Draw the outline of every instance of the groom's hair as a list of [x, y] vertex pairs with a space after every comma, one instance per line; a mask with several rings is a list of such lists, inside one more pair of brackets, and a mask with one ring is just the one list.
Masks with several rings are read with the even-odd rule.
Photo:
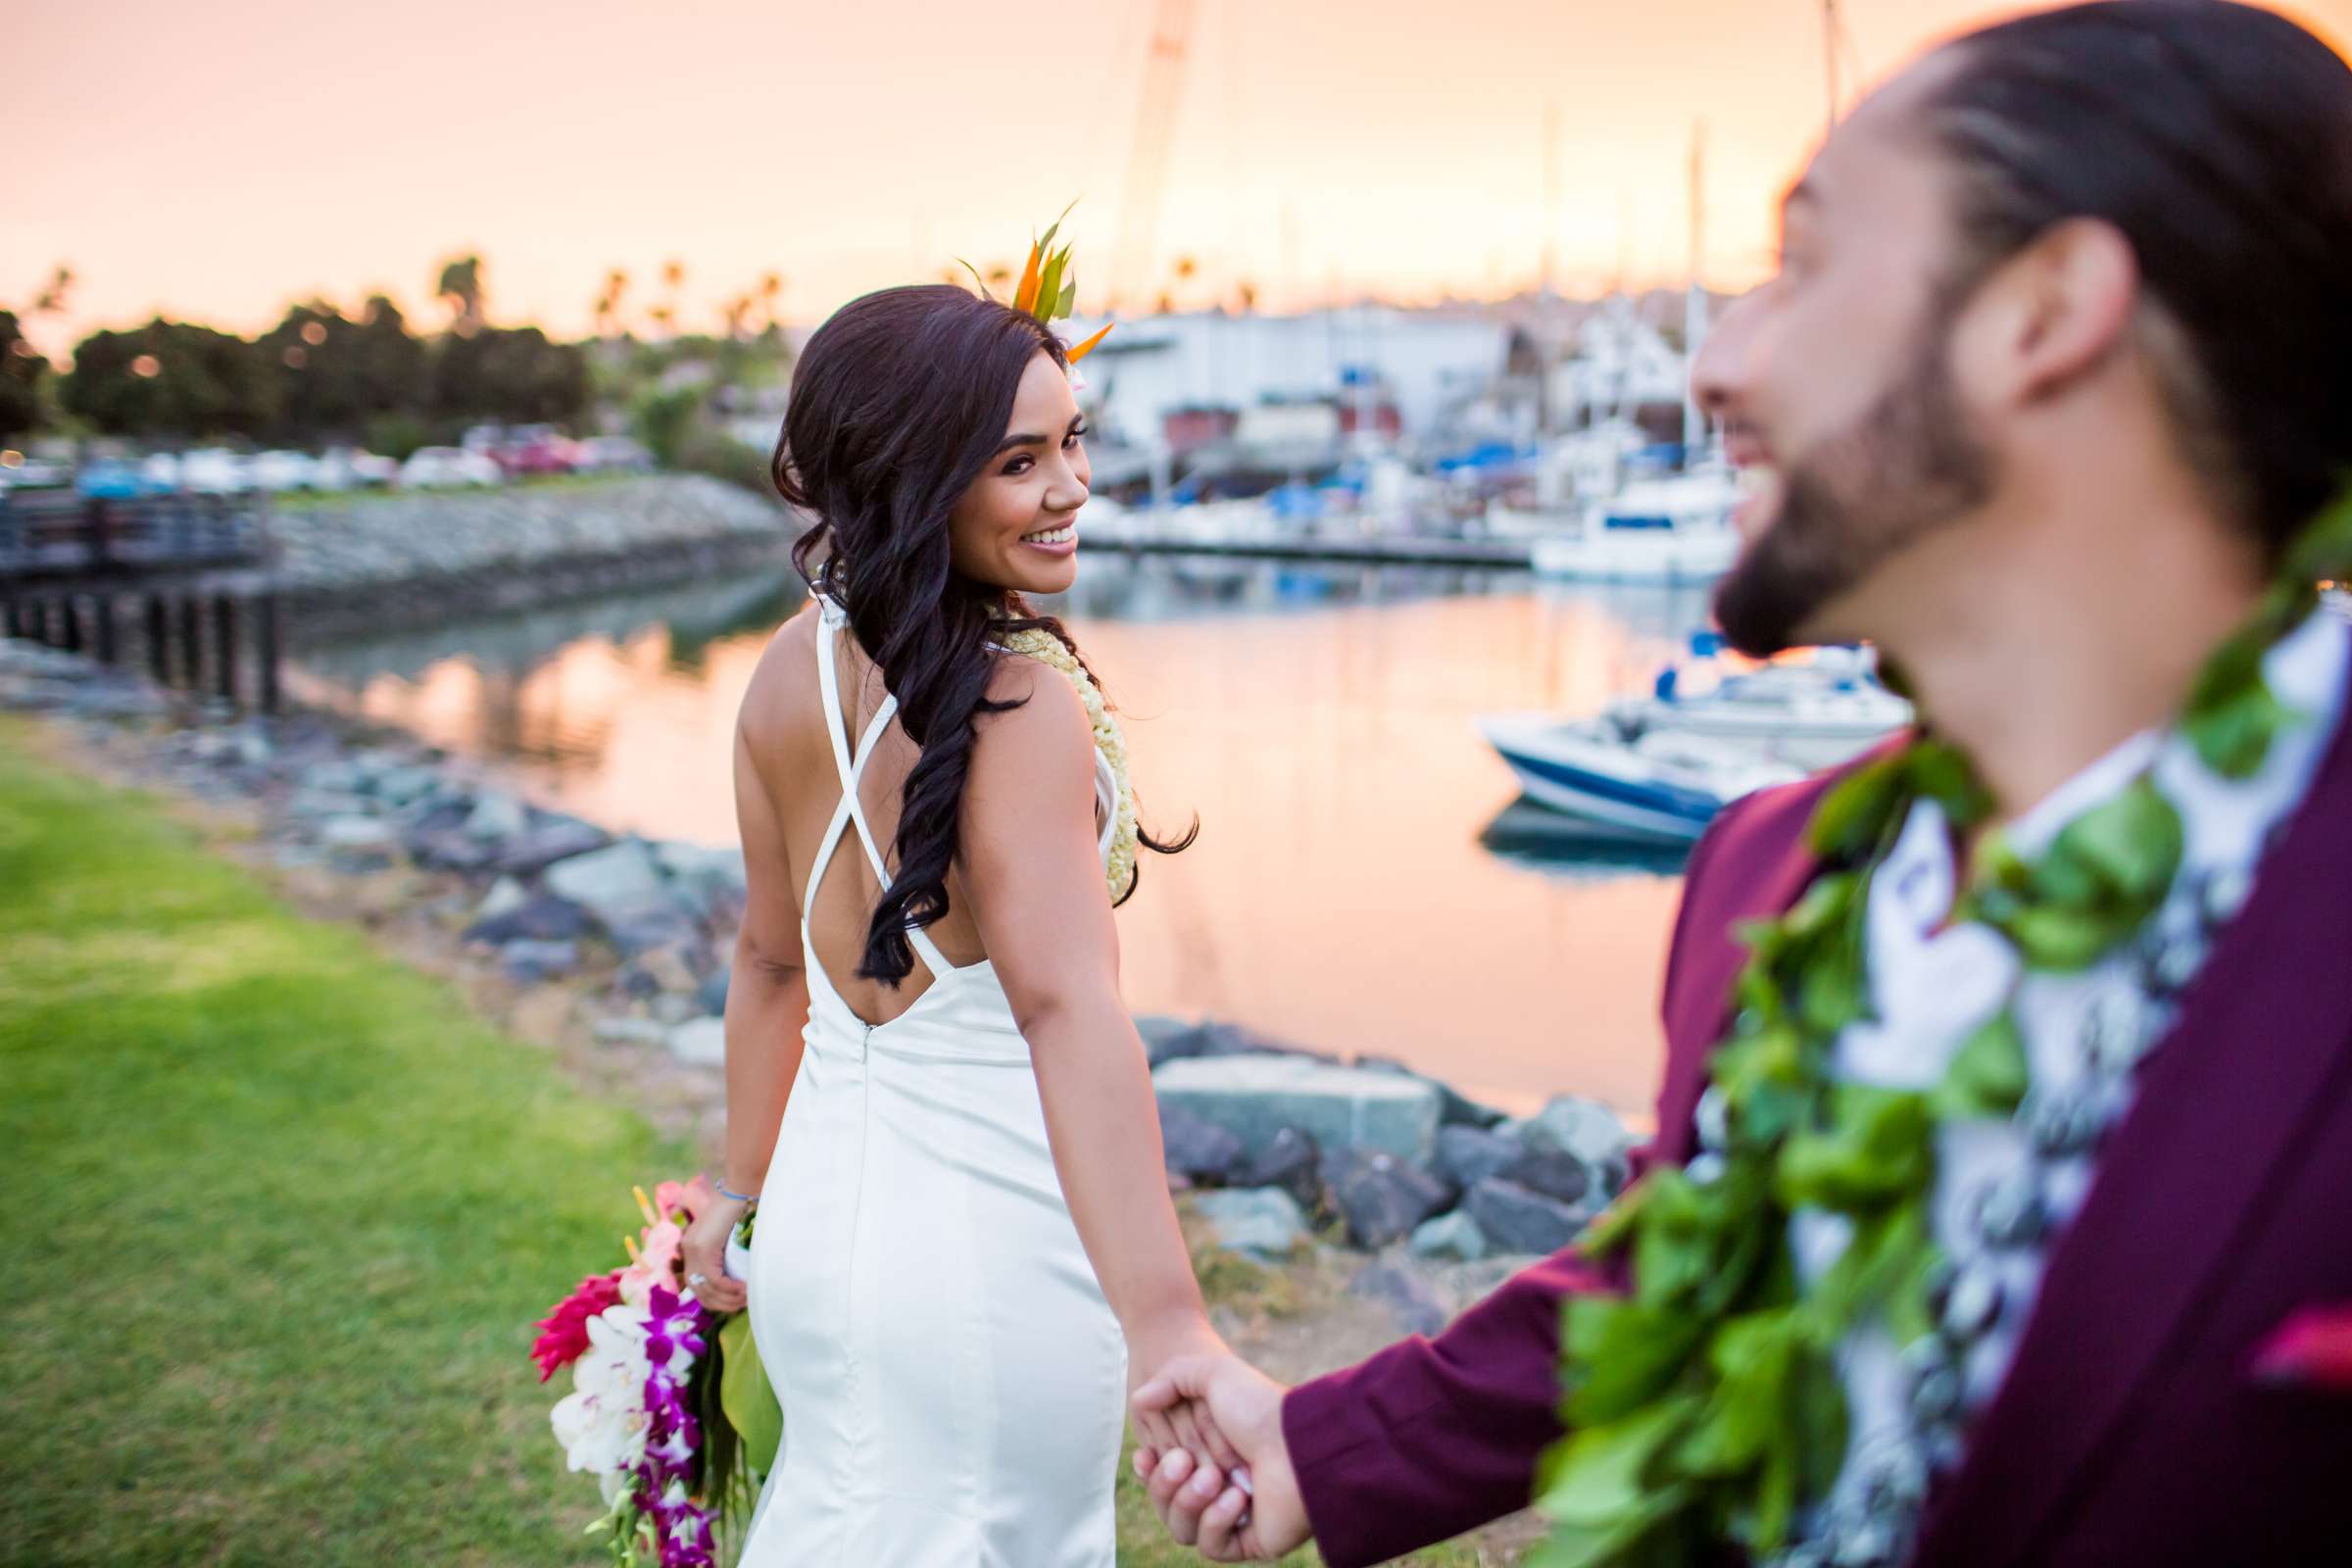
[[1922, 121], [1953, 182], [1961, 251], [1949, 278], [1962, 293], [2051, 226], [2073, 219], [2100, 219], [2122, 232], [2135, 253], [2144, 294], [2137, 329], [2189, 460], [2226, 514], [2257, 532], [2273, 555], [2352, 476], [2352, 69], [2325, 42], [2278, 14], [2223, 0], [2106, 0], [1999, 23], [1947, 46], [1956, 66], [1928, 97]]

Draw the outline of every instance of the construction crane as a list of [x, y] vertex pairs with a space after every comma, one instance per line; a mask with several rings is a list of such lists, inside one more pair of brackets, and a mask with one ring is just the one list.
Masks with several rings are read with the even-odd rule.
[[1137, 300], [1150, 302], [1152, 251], [1175, 117], [1189, 52], [1196, 0], [1155, 0], [1128, 167], [1121, 194], [1121, 214], [1113, 275], [1113, 297], [1132, 308]]

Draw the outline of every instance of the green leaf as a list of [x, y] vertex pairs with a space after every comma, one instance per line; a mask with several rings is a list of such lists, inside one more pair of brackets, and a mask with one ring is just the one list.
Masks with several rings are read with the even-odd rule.
[[2005, 1118], [2013, 1113], [2029, 1089], [2029, 1067], [2023, 1040], [2012, 1011], [2005, 1007], [1966, 1040], [1952, 1058], [1942, 1081], [1932, 1094], [1933, 1107], [1940, 1118]]
[[1813, 851], [1827, 860], [1856, 860], [1877, 846], [1901, 802], [1901, 787], [1906, 774], [1906, 760], [1915, 746], [1881, 757], [1854, 769], [1827, 792], [1808, 826]]
[[1933, 1170], [1932, 1124], [1925, 1097], [1916, 1093], [1850, 1084], [1839, 1086], [1832, 1097], [1832, 1120], [1828, 1128], [1797, 1133], [1782, 1148], [1776, 1172], [1775, 1193], [1788, 1206], [1809, 1205], [1848, 1213], [1865, 1210], [1920, 1189]]
[[1907, 779], [1918, 793], [1936, 802], [1956, 828], [1974, 827], [1989, 815], [1994, 803], [1964, 755], [1948, 742], [1925, 738], [1903, 753]]
[[984, 298], [993, 301], [995, 297], [989, 287], [986, 280], [975, 266], [960, 256], [955, 259], [971, 273], [979, 287]]
[[2142, 776], [2117, 795], [2069, 823], [2051, 847], [2056, 855], [2082, 862], [2119, 893], [2124, 901], [2144, 915], [2154, 909], [2172, 886], [2181, 858], [2183, 838], [2180, 812], [2164, 796], [2151, 777]]
[[1589, 1530], [1613, 1531], [1639, 1520], [1644, 1529], [1659, 1516], [1653, 1510], [1657, 1491], [1648, 1484], [1647, 1472], [1654, 1457], [1683, 1432], [1699, 1407], [1695, 1395], [1665, 1399], [1626, 1419], [1577, 1431], [1546, 1457], [1546, 1482], [1535, 1505], [1552, 1521]]
[[2192, 709], [2180, 726], [2206, 766], [2227, 779], [2245, 779], [2262, 767], [2274, 736], [2306, 716], [2280, 704], [2266, 685], [2258, 683], [2211, 706]]
[[1731, 1476], [1752, 1467], [1787, 1425], [1790, 1373], [1805, 1339], [1796, 1313], [1787, 1307], [1731, 1317], [1718, 1328], [1708, 1347], [1708, 1362], [1717, 1379], [1704, 1411], [1676, 1451], [1678, 1460], [1690, 1471], [1703, 1476]]
[[2064, 907], [2028, 906], [2001, 926], [2032, 967], [2062, 972], [2079, 971], [2098, 959], [2127, 930], [2120, 930], [2111, 918]]
[[2296, 584], [2352, 578], [2352, 475], [2347, 475], [2334, 498], [2316, 516], [2289, 548], [2284, 573]]
[[1053, 314], [1055, 318], [1067, 318], [1073, 315], [1076, 295], [1076, 287], [1074, 278], [1065, 278], [1058, 302]]
[[773, 1464], [782, 1440], [783, 1418], [779, 1400], [767, 1378], [755, 1344], [748, 1312], [733, 1314], [718, 1331], [721, 1349], [721, 1406], [741, 1442], [747, 1465], [757, 1477], [763, 1478]]
[[1678, 1307], [1613, 1298], [1584, 1296], [1569, 1298], [1563, 1312], [1563, 1343], [1576, 1382], [1561, 1407], [1568, 1424], [1576, 1428], [1598, 1427], [1625, 1417], [1665, 1393], [1685, 1371], [1696, 1351], [1706, 1328], [1705, 1319]]
[[1063, 275], [1070, 256], [1070, 248], [1064, 247], [1060, 252], [1053, 254], [1045, 264], [1041, 276], [1034, 313], [1041, 321], [1050, 321], [1061, 295]]

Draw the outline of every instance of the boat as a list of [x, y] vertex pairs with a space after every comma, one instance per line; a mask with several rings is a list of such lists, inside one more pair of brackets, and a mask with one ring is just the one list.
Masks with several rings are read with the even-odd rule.
[[1670, 843], [1692, 842], [1726, 804], [1754, 790], [1802, 778], [1802, 768], [1759, 755], [1751, 746], [1669, 728], [1646, 728], [1610, 712], [1593, 719], [1566, 719], [1540, 713], [1491, 715], [1478, 721], [1482, 733], [1515, 774], [1528, 797], [1544, 806], [1632, 838]]
[[1859, 649], [1827, 648], [1816, 651], [1808, 662], [1781, 662], [1726, 677], [1711, 688], [1693, 692], [1675, 668], [1661, 673], [1653, 696], [1621, 700], [1606, 710], [1626, 729], [1668, 730], [1741, 744], [1772, 760], [1810, 769], [1835, 766], [1913, 722], [1912, 706], [1876, 682], [1873, 656]]
[[1629, 582], [1697, 582], [1722, 576], [1737, 561], [1742, 544], [1729, 517], [1740, 497], [1737, 483], [1728, 473], [1701, 471], [1633, 481], [1607, 498], [1588, 503], [1575, 514], [1556, 514], [1546, 526], [1544, 515], [1491, 508], [1490, 527], [1498, 534], [1530, 538], [1531, 564], [1538, 575], [1556, 578]]

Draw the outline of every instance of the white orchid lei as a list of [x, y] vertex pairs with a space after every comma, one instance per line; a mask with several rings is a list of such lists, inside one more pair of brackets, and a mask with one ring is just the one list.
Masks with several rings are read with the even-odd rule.
[[1060, 672], [1078, 693], [1087, 710], [1096, 747], [1108, 764], [1115, 779], [1114, 825], [1105, 867], [1107, 887], [1114, 903], [1123, 898], [1132, 886], [1140, 848], [1140, 828], [1124, 736], [1102, 694], [1071, 650], [1048, 629], [1035, 627], [1002, 637], [1001, 643], [1007, 651], [1047, 664]]

